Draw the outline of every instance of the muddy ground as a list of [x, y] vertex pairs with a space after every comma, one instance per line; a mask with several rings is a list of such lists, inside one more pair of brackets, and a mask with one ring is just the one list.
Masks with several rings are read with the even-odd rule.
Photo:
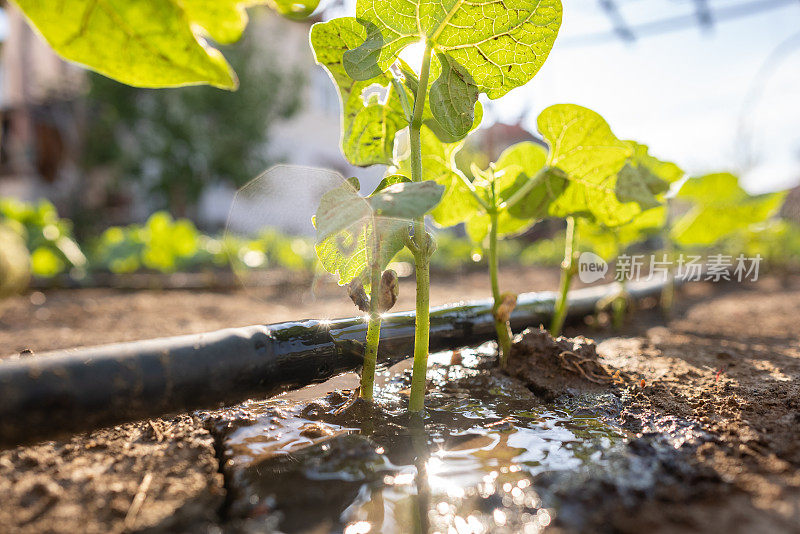
[[[655, 412], [687, 422], [704, 435], [701, 446], [687, 448], [681, 465], [662, 465], [659, 491], [630, 500], [616, 499], [611, 489], [589, 484], [578, 493], [592, 511], [591, 530], [629, 532], [800, 532], [800, 278], [771, 278], [752, 284], [694, 284], [683, 289], [673, 319], [666, 324], [655, 310], [637, 310], [624, 330], [616, 333], [584, 325], [571, 326], [567, 332], [597, 338], [601, 364], [612, 373], [619, 371], [633, 387], [627, 389], [621, 423], [635, 420], [648, 431], [643, 415]], [[226, 504], [226, 484], [219, 470], [215, 438], [195, 415], [183, 415], [173, 419], [129, 424], [62, 441], [0, 452], [0, 530], [14, 532], [103, 532], [148, 531], [221, 532], [227, 526], [219, 521]], [[195, 332], [231, 326], [312, 317], [352, 315], [352, 307], [332, 289], [318, 288], [316, 297], [286, 293], [265, 297], [282, 299], [253, 301], [247, 293], [178, 292], [119, 292], [111, 290], [60, 291], [27, 295], [4, 302], [0, 311], [0, 355], [13, 355], [26, 348], [34, 351]], [[477, 274], [433, 284], [433, 304], [488, 295], [484, 277]], [[513, 291], [552, 289], [558, 276], [555, 271], [507, 272], [503, 287]], [[414, 290], [404, 282], [399, 309], [411, 308]], [[555, 519], [554, 530], [575, 531], [575, 527]]]

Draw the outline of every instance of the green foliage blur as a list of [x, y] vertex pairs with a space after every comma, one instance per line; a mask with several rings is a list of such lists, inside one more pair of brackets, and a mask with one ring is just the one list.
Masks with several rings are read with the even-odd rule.
[[120, 274], [131, 273], [144, 270], [165, 273], [226, 268], [231, 260], [243, 268], [281, 268], [293, 271], [304, 271], [313, 272], [314, 264], [313, 242], [308, 238], [287, 236], [273, 229], [265, 230], [253, 239], [244, 239], [228, 235], [217, 238], [200, 233], [191, 221], [184, 219], [174, 220], [167, 212], [155, 212], [143, 226], [134, 224], [123, 227], [112, 227], [103, 232], [91, 245], [90, 256], [93, 270], [100, 270]]
[[37, 277], [51, 277], [62, 272], [74, 269], [81, 270], [86, 269], [87, 259], [72, 237], [72, 224], [69, 220], [60, 218], [53, 204], [45, 200], [34, 203], [27, 203], [11, 198], [0, 198], [0, 222], [14, 226], [23, 238], [30, 253], [31, 272]]
[[[233, 269], [280, 269], [312, 276], [318, 269], [313, 237], [289, 236], [276, 229], [266, 229], [251, 239], [230, 235], [212, 236], [201, 233], [189, 219], [175, 219], [165, 211], [154, 213], [145, 223], [111, 227], [80, 245], [73, 238], [71, 221], [59, 217], [55, 207], [46, 200], [28, 204], [15, 199], [0, 198], [0, 227], [5, 245], [0, 253], [0, 273], [7, 282], [11, 282], [11, 270], [4, 267], [13, 264], [16, 274], [20, 264], [36, 278], [49, 278], [63, 274], [79, 277], [98, 272], [125, 274], [141, 272], [167, 273], [207, 271]], [[718, 245], [724, 254], [754, 256], [759, 253], [766, 264], [777, 270], [800, 269], [800, 225], [784, 219], [772, 219], [751, 226], [730, 236]], [[557, 267], [563, 259], [564, 233], [559, 231], [552, 237], [529, 242], [522, 239], [500, 240], [498, 249], [499, 261], [505, 265]], [[486, 260], [481, 249], [465, 237], [447, 229], [436, 233], [437, 250], [431, 259], [432, 270], [449, 273], [484, 270]], [[405, 248], [393, 261], [413, 265], [413, 255]], [[17, 254], [11, 259], [12, 243], [24, 243], [29, 255]], [[15, 274], [15, 285], [26, 282], [27, 277]], [[591, 241], [582, 241], [583, 250], [594, 250]]]

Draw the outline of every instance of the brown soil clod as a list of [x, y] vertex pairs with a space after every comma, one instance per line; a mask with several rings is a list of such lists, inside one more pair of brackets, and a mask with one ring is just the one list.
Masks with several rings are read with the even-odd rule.
[[595, 392], [623, 382], [620, 371], [611, 370], [600, 362], [594, 341], [581, 336], [574, 338], [561, 337], [553, 338], [541, 325], [538, 329], [528, 328], [517, 338], [513, 346], [508, 369], [510, 375], [523, 381], [531, 391], [546, 400], [552, 400], [566, 393], [580, 393]]

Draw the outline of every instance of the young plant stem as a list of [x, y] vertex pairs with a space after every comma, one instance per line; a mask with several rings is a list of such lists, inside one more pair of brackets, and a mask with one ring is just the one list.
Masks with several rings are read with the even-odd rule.
[[627, 281], [623, 280], [621, 283], [621, 287], [620, 292], [612, 302], [612, 325], [615, 330], [618, 330], [622, 328], [627, 311], [628, 300], [627, 285]]
[[[413, 252], [415, 261], [416, 283], [416, 314], [414, 356], [412, 380], [409, 404], [409, 412], [420, 413], [424, 408], [429, 342], [429, 331], [430, 327], [429, 314], [430, 259], [433, 247], [425, 230], [424, 217], [420, 217], [414, 220], [414, 236], [415, 248]], [[425, 48], [419, 80], [414, 102], [413, 116], [409, 127], [411, 159], [411, 179], [415, 182], [422, 182], [421, 125], [428, 85], [432, 49], [429, 41]]]
[[559, 336], [565, 320], [568, 309], [568, 294], [572, 279], [577, 269], [575, 260], [577, 235], [575, 229], [575, 217], [567, 217], [567, 224], [565, 246], [565, 255], [561, 267], [561, 276], [559, 296], [556, 304], [555, 311], [551, 325], [550, 332], [553, 337]]
[[492, 293], [494, 301], [495, 325], [498, 339], [500, 364], [501, 368], [506, 367], [511, 349], [511, 337], [510, 326], [507, 321], [502, 320], [497, 317], [498, 308], [502, 302], [499, 286], [498, 274], [499, 268], [498, 254], [497, 250], [498, 216], [497, 210], [494, 209], [489, 212], [490, 218], [489, 247], [489, 264]]
[[381, 282], [381, 271], [377, 264], [380, 245], [377, 241], [376, 232], [373, 230], [373, 239], [372, 256], [370, 264], [371, 276], [369, 318], [363, 368], [362, 367], [360, 395], [364, 399], [370, 402], [373, 398], [374, 381], [380, 336], [381, 320], [381, 315], [378, 307], [380, 298]]

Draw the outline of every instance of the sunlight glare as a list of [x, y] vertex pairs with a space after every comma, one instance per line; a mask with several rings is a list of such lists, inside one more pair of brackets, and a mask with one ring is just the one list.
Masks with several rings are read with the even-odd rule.
[[425, 49], [425, 40], [421, 40], [416, 43], [409, 45], [403, 49], [399, 55], [400, 59], [404, 60], [414, 71], [415, 73], [419, 74], [422, 66], [423, 56]]

